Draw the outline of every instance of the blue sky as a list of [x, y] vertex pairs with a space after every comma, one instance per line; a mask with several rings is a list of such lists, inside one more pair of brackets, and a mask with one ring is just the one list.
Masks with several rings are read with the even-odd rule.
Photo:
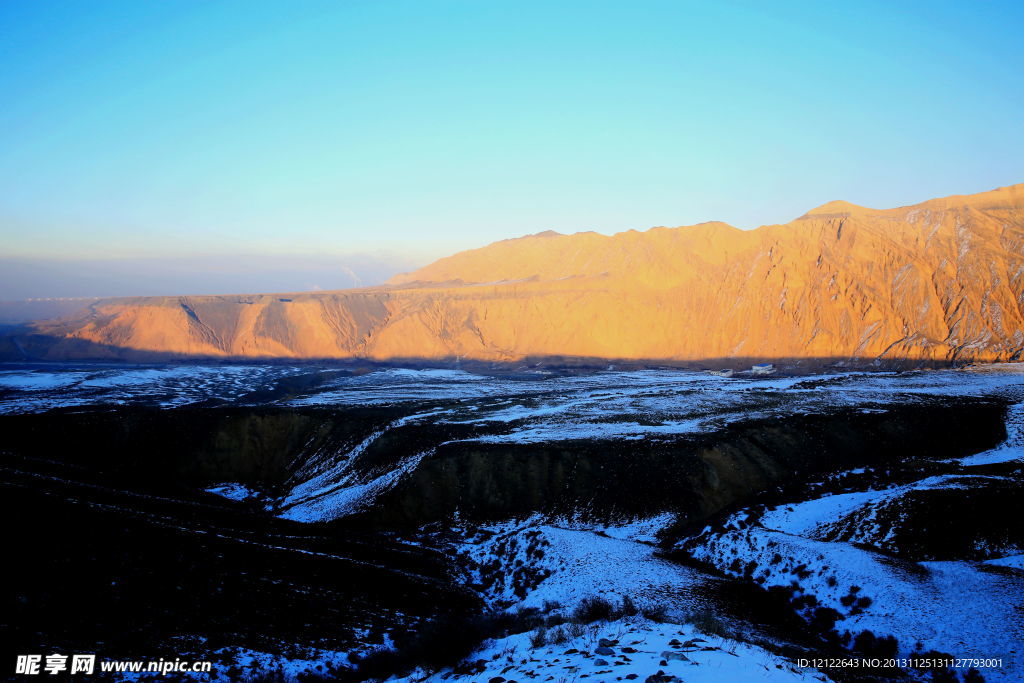
[[367, 254], [416, 261], [540, 230], [608, 232], [722, 219], [743, 228], [789, 220], [832, 198], [881, 208], [1024, 181], [1024, 8], [1020, 2], [857, 3], [448, 1], [150, 2], [6, 0], [0, 8], [0, 258], [60, 260], [248, 257]]

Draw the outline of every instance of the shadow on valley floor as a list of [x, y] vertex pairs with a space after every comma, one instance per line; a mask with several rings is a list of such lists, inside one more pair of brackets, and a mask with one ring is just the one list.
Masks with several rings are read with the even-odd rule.
[[[468, 371], [512, 373], [525, 370], [584, 371], [606, 370], [610, 365], [619, 370], [668, 368], [690, 370], [748, 370], [755, 364], [773, 364], [782, 372], [793, 374], [861, 369], [870, 370], [905, 370], [959, 367], [978, 362], [993, 362], [993, 358], [971, 356], [967, 351], [949, 359], [821, 356], [793, 357], [749, 356], [715, 357], [692, 359], [589, 357], [558, 355], [534, 355], [508, 360], [480, 360], [456, 356], [438, 357], [378, 357], [358, 356], [314, 357], [214, 355], [201, 353], [156, 351], [125, 346], [102, 344], [79, 338], [40, 334], [29, 325], [0, 326], [0, 362], [91, 362], [158, 363], [248, 363], [329, 365], [341, 367], [394, 366], [399, 367], [461, 369]], [[1003, 360], [1015, 363], [1016, 357]]]
[[[99, 652], [100, 656], [132, 658], [186, 657], [234, 646], [275, 653], [297, 646], [342, 652], [385, 643], [385, 633], [399, 635], [439, 617], [477, 612], [480, 600], [454, 582], [439, 554], [371, 532], [330, 533], [322, 527], [279, 519], [188, 486], [167, 472], [162, 486], [140, 484], [127, 474], [111, 478], [111, 469], [63, 461], [57, 451], [36, 457], [0, 451], [0, 507], [6, 520], [2, 541], [18, 558], [9, 565], [0, 626], [6, 655], [40, 652]], [[86, 462], [91, 454], [102, 459], [104, 444], [80, 444], [76, 453]]]
[[[271, 509], [314, 522], [347, 516], [352, 529], [408, 529], [458, 516], [478, 522], [533, 515], [584, 513], [600, 517], [645, 516], [671, 510], [698, 521], [757, 491], [817, 472], [917, 457], [928, 459], [961, 457], [993, 447], [1005, 438], [1005, 404], [997, 399], [919, 399], [877, 405], [872, 410], [840, 406], [821, 413], [751, 418], [723, 424], [707, 432], [662, 435], [642, 442], [600, 437], [560, 439], [537, 443], [495, 439], [511, 428], [507, 424], [409, 419], [444, 406], [439, 400], [409, 405], [327, 406], [250, 405], [186, 406], [170, 410], [154, 406], [81, 406], [38, 413], [0, 415], [0, 448], [27, 457], [53, 459], [102, 476], [107, 483], [159, 495], [235, 482], [261, 493]], [[381, 477], [393, 472], [404, 473], [375, 493], [374, 505], [340, 514], [348, 487], [376, 487]]]

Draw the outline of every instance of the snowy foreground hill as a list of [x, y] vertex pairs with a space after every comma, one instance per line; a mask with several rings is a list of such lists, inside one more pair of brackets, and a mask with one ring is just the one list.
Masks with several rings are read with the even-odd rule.
[[[673, 370], [566, 372], [537, 368], [476, 374], [465, 371], [271, 365], [13, 365], [0, 368], [0, 446], [10, 547], [19, 547], [2, 635], [17, 653], [96, 652], [101, 660], [180, 658], [215, 663], [199, 680], [607, 681], [1024, 680], [1024, 376], [1013, 365], [916, 372], [723, 377]], [[81, 607], [71, 615], [60, 610], [69, 600]]]

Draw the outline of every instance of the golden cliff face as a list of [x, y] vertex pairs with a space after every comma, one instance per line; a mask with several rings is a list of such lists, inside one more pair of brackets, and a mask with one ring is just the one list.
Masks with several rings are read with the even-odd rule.
[[464, 358], [498, 362], [545, 356], [672, 362], [733, 358], [897, 360], [1017, 360], [1024, 346], [1024, 184], [980, 194], [932, 200], [915, 206], [880, 211], [833, 201], [787, 224], [742, 231], [721, 223], [602, 236], [595, 233], [534, 235], [456, 254], [376, 288], [301, 294], [115, 299], [100, 302], [78, 318], [36, 326], [36, 335], [21, 347], [49, 358], [98, 357], [137, 358], [150, 352], [175, 357], [246, 357], [420, 359]]

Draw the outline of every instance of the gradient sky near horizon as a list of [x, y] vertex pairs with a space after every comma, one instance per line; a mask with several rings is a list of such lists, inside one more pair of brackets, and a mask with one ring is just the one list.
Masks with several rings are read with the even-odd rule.
[[[281, 254], [300, 272], [303, 254], [353, 263], [368, 253], [376, 266], [393, 259], [396, 271], [457, 250], [546, 229], [607, 232], [723, 219], [742, 228], [787, 221], [832, 198], [881, 208], [1024, 182], [1024, 2], [552, 2], [484, 0], [61, 2], [54, 0], [6, 0], [0, 14], [0, 258], [56, 267], [39, 281], [37, 296], [151, 293], [145, 274], [159, 261], [201, 290], [202, 276], [181, 264], [232, 257], [265, 265]], [[112, 261], [126, 262], [124, 278], [91, 289], [75, 279], [76, 267]], [[0, 279], [0, 299], [32, 295], [31, 267]]]

